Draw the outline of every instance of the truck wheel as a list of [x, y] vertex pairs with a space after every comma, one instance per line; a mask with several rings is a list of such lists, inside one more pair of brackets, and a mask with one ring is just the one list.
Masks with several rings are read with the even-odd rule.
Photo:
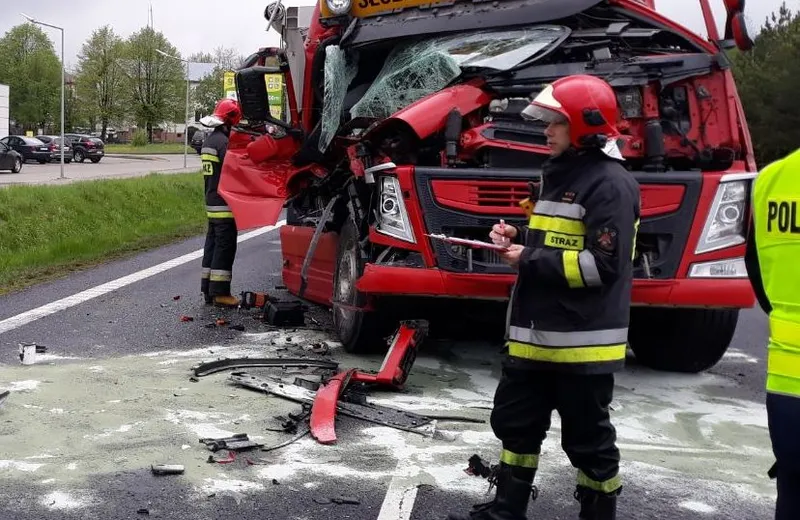
[[652, 308], [632, 308], [629, 332], [630, 345], [638, 361], [644, 365], [656, 370], [686, 373], [698, 373], [713, 367], [724, 355], [733, 337], [736, 327], [739, 313], [739, 309], [674, 309]]
[[380, 335], [379, 316], [373, 312], [367, 312], [357, 309], [366, 305], [367, 297], [356, 289], [356, 282], [363, 272], [364, 266], [358, 251], [358, 237], [354, 224], [349, 219], [341, 229], [338, 246], [336, 269], [333, 282], [333, 323], [344, 349], [351, 353], [369, 353], [378, 351], [387, 345]]

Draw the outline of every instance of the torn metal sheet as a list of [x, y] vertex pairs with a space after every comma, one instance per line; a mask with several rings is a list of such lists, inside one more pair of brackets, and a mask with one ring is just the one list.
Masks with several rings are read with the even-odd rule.
[[201, 377], [229, 369], [234, 369], [250, 367], [283, 368], [293, 367], [294, 368], [320, 368], [334, 371], [338, 369], [338, 363], [330, 361], [296, 358], [227, 358], [205, 363], [192, 368], [196, 377]]
[[[432, 431], [420, 428], [433, 422], [431, 418], [420, 415], [414, 413], [368, 403], [360, 404], [340, 400], [337, 405], [337, 413], [364, 420], [369, 422], [424, 435], [431, 435]], [[252, 376], [245, 372], [237, 372], [228, 377], [231, 381], [242, 386], [281, 397], [300, 403], [313, 404], [316, 394], [309, 390], [270, 378]]]
[[335, 423], [335, 417], [338, 401], [343, 391], [347, 386], [355, 371], [351, 369], [335, 375], [325, 385], [320, 387], [316, 394], [312, 409], [310, 421], [311, 431], [314, 438], [319, 442], [323, 444], [330, 444], [336, 442]]

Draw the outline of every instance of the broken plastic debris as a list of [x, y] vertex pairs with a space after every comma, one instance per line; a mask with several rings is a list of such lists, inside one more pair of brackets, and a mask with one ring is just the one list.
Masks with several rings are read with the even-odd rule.
[[157, 465], [152, 465], [151, 470], [154, 475], [165, 475], [184, 474], [184, 466], [175, 464], [159, 464]]
[[180, 321], [185, 322], [189, 322], [194, 321], [194, 318], [189, 316], [181, 315], [180, 317]]

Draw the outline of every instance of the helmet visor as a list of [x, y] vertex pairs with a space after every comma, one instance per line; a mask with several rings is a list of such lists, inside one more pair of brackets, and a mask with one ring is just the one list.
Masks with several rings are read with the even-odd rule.
[[521, 113], [522, 118], [531, 121], [542, 121], [548, 124], [554, 123], [559, 124], [564, 124], [568, 123], [567, 118], [560, 112], [556, 110], [540, 106], [532, 103], [525, 108]]

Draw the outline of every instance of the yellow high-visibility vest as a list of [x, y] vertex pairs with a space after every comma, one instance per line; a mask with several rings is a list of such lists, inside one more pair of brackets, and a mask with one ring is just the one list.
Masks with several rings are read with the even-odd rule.
[[756, 246], [764, 290], [772, 309], [769, 316], [769, 344], [766, 388], [768, 392], [800, 398], [800, 149], [785, 158], [769, 165], [761, 171], [754, 182], [752, 200]]

